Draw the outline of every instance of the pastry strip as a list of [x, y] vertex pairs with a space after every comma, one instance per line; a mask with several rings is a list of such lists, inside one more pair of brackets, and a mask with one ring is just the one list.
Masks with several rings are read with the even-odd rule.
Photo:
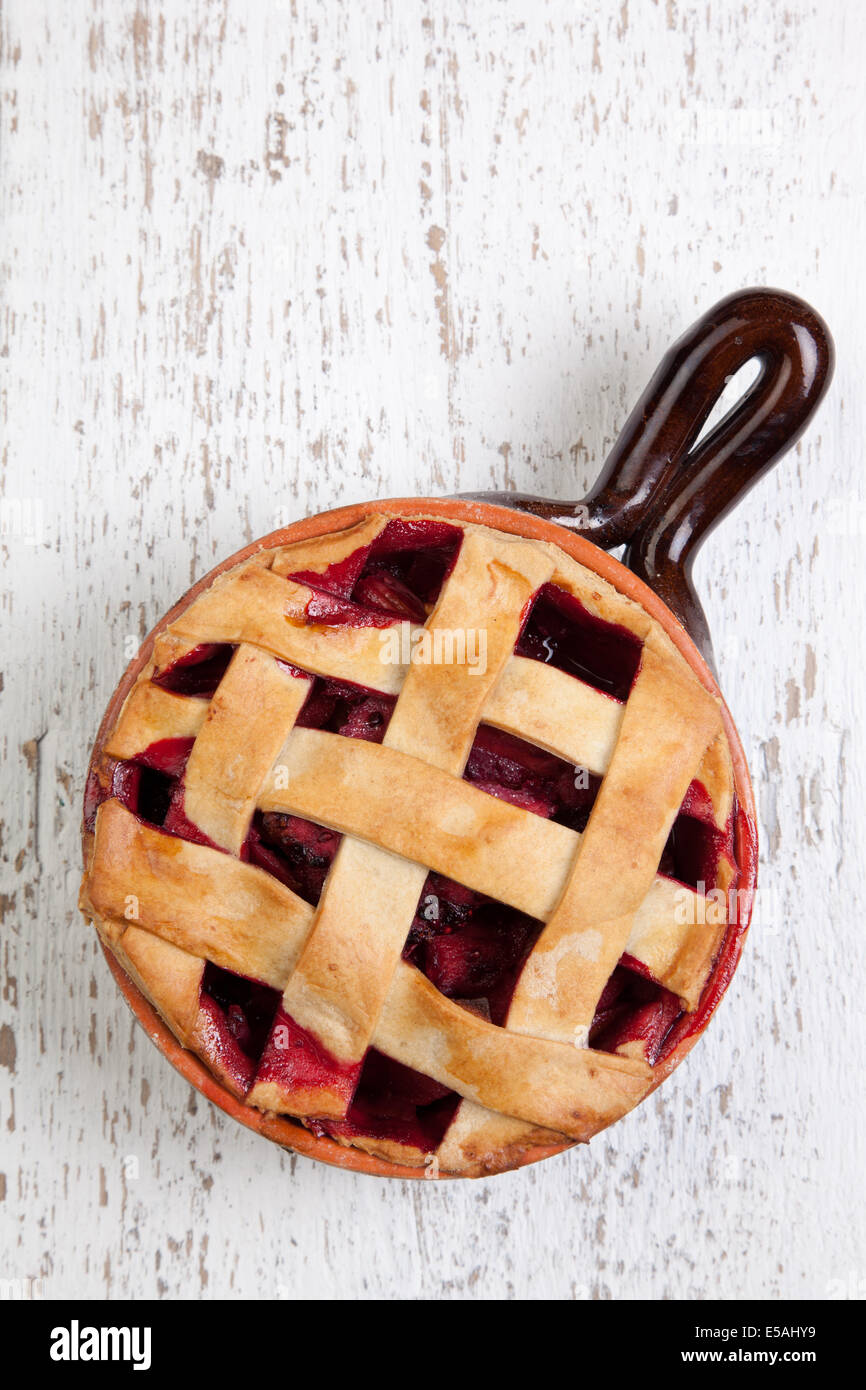
[[393, 624], [384, 615], [381, 628], [309, 623], [306, 610], [314, 591], [278, 575], [252, 561], [244, 567], [217, 579], [154, 643], [154, 658], [159, 671], [199, 644], [251, 643], [309, 672], [359, 684], [387, 693], [398, 694], [403, 682], [403, 668], [382, 659], [387, 650], [382, 637]]
[[[552, 565], [537, 547], [479, 531], [465, 535], [456, 563], [425, 626], [434, 658], [437, 638], [442, 654], [446, 636], [451, 642], [450, 660], [426, 661], [420, 648], [408, 670], [381, 747], [371, 746], [380, 768], [384, 760], [402, 759], [423, 791], [430, 773], [459, 778], [468, 756], [486, 699], [513, 651], [527, 602], [552, 571]], [[366, 845], [351, 840], [340, 845], [315, 915], [312, 933], [284, 994], [283, 1007], [287, 1015], [343, 1066], [361, 1066], [389, 989], [431, 861], [402, 862], [416, 858], [410, 854], [395, 860], [386, 841], [368, 835]], [[342, 1119], [350, 1099], [345, 1083], [331, 1086], [323, 1083], [314, 1113]], [[329, 782], [333, 808], [352, 807], [356, 797], [339, 772]], [[290, 1081], [282, 1101], [288, 1113], [311, 1113], [310, 1092], [301, 1089], [295, 1097]], [[286, 794], [292, 800], [297, 766], [288, 750]], [[466, 659], [469, 641], [485, 659], [471, 664]], [[368, 799], [369, 786], [355, 788], [361, 805]], [[463, 661], [454, 642], [461, 637]]]
[[210, 705], [189, 757], [184, 776], [184, 813], [214, 843], [238, 856], [247, 837], [259, 794], [274, 762], [309, 693], [312, 681], [295, 676], [258, 647], [242, 644], [236, 650]]
[[565, 1041], [587, 1036], [602, 990], [628, 945], [639, 909], [652, 886], [667, 839], [701, 755], [721, 723], [717, 704], [685, 668], [670, 662], [657, 649], [651, 633], [644, 645], [641, 666], [626, 706], [614, 754], [596, 800], [561, 897], [518, 980], [508, 1017], [509, 1028]]
[[[120, 959], [155, 997], [151, 970], [168, 966], [181, 978], [190, 968], [186, 951], [201, 952], [225, 968], [279, 988], [291, 972], [308, 937], [314, 910], [261, 870], [205, 846], [178, 840], [142, 823], [116, 801], [108, 801], [97, 812], [98, 853], [125, 856], [116, 874], [101, 873], [102, 888], [88, 904], [97, 917], [114, 918], [128, 908], [127, 888], [132, 874], [140, 888], [138, 922], [121, 937]], [[517, 1117], [581, 1139], [638, 1102], [652, 1076], [649, 1068], [639, 1062], [505, 1032], [444, 997], [413, 967], [398, 960], [389, 994], [372, 1041], [379, 1050], [412, 1068], [422, 1064], [429, 1075], [490, 1109], [515, 1106]], [[263, 1104], [268, 1095], [255, 1086], [248, 1099]], [[187, 1017], [180, 1040], [188, 1039], [196, 1024]], [[172, 1026], [179, 1023], [176, 1007], [164, 1015]]]

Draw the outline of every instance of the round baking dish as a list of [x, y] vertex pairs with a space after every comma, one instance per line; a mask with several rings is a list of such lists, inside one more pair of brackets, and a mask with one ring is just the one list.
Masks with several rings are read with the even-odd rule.
[[[813, 310], [792, 296], [759, 289], [728, 298], [702, 318], [668, 353], [629, 420], [591, 494], [574, 504], [510, 494], [457, 498], [412, 498], [362, 503], [307, 518], [244, 547], [195, 584], [150, 633], [111, 697], [94, 744], [90, 765], [93, 770], [128, 692], [150, 659], [155, 637], [222, 573], [260, 551], [351, 527], [373, 513], [416, 515], [473, 523], [556, 545], [642, 607], [657, 620], [705, 687], [720, 699], [706, 624], [691, 582], [691, 567], [697, 547], [709, 531], [798, 438], [826, 390], [832, 370], [832, 344], [827, 330]], [[240, 1103], [194, 1054], [184, 1049], [108, 948], [103, 947], [110, 969], [134, 1014], [168, 1061], [205, 1097], [248, 1128], [289, 1149], [335, 1166], [382, 1177], [429, 1178], [430, 1170], [389, 1162], [312, 1132], [291, 1118], [263, 1113]], [[758, 848], [753, 792], [742, 744], [724, 700], [723, 719], [732, 757], [735, 797], [734, 849], [740, 873], [723, 943], [697, 1009], [673, 1049], [656, 1065], [652, 1091], [678, 1066], [703, 1032], [731, 979], [741, 956], [757, 880]], [[741, 401], [702, 439], [700, 433], [727, 380], [749, 359], [758, 358], [761, 371]], [[573, 1146], [567, 1141], [524, 1151], [515, 1167], [537, 1161]], [[622, 562], [606, 551], [624, 544]]]

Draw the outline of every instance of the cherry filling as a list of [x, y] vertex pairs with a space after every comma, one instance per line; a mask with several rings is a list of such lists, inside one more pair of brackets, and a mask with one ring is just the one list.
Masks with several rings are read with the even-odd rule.
[[210, 699], [215, 692], [228, 666], [235, 647], [228, 644], [201, 644], [153, 677], [153, 683], [173, 693]]
[[270, 1032], [260, 1058], [256, 1075], [257, 1083], [275, 1082], [280, 1088], [314, 1098], [307, 1103], [314, 1110], [316, 1094], [324, 1089], [341, 1098], [344, 1106], [349, 1106], [357, 1089], [362, 1070], [362, 1063], [345, 1064], [329, 1052], [316, 1037], [298, 1024], [282, 1007], [278, 1007]]
[[[731, 856], [731, 835], [717, 828], [711, 812], [708, 819], [687, 814], [681, 810], [673, 826], [658, 871], [704, 893], [716, 883], [721, 859]], [[701, 783], [693, 783], [691, 787], [701, 787]]]
[[[343, 1138], [374, 1137], [430, 1151], [441, 1141], [460, 1099], [452, 1092], [371, 1048], [360, 1067], [344, 1067], [282, 1011], [278, 991], [208, 964], [203, 975], [201, 1002], [215, 1067], [242, 1096], [255, 1079], [288, 1082], [293, 1089], [333, 1088], [351, 1102], [344, 1122], [310, 1122], [315, 1130]], [[445, 995], [503, 1025], [520, 970], [543, 924], [436, 873], [428, 874], [402, 954]], [[321, 573], [299, 572], [289, 577], [313, 590], [306, 617], [314, 624], [381, 626], [400, 621], [425, 622], [458, 555], [462, 532], [446, 523], [394, 519], [373, 542]], [[548, 583], [536, 596], [515, 651], [521, 655], [554, 665], [619, 701], [626, 700], [640, 665], [641, 643], [630, 631], [596, 618], [574, 597]], [[509, 734], [481, 724], [466, 764], [465, 779], [486, 793], [580, 832], [586, 827], [602, 779]], [[631, 1049], [655, 1062], [685, 1023], [678, 999], [649, 977], [640, 963], [625, 956], [603, 991], [590, 1032], [590, 1046], [604, 1050]], [[85, 821], [92, 828], [99, 801], [112, 794], [143, 820], [181, 838], [209, 843], [183, 813], [183, 776], [193, 739], [170, 739], [152, 745], [133, 760], [112, 764], [110, 782], [88, 779]], [[315, 907], [341, 839], [340, 833], [291, 814], [256, 813], [242, 855]], [[693, 887], [713, 887], [723, 856], [732, 860], [732, 835], [715, 827], [711, 799], [700, 782], [693, 782], [672, 830], [658, 871]], [[394, 708], [395, 698], [368, 689], [288, 669], [312, 682], [298, 725], [381, 743]], [[176, 694], [211, 698], [235, 649], [227, 644], [201, 645], [158, 675], [155, 682]]]
[[462, 538], [462, 531], [445, 523], [398, 519], [389, 522], [371, 545], [360, 549], [346, 559], [328, 567], [323, 573], [299, 571], [288, 577], [313, 589], [313, 597], [307, 607], [308, 620], [329, 625], [382, 626], [400, 619], [422, 624], [434, 605], [444, 582], [454, 565]]
[[339, 833], [298, 817], [279, 813], [256, 814], [248, 839], [249, 861], [266, 870], [303, 899], [314, 906], [318, 903], [324, 884], [341, 837]]
[[381, 744], [396, 701], [396, 697], [324, 678], [315, 678], [309, 695], [297, 720], [298, 726], [324, 730]]
[[678, 998], [655, 982], [645, 978], [620, 963], [609, 980], [598, 1004], [589, 1037], [589, 1046], [603, 1051], [632, 1050], [652, 1064], [657, 1060], [666, 1036], [682, 1012]]
[[433, 872], [427, 877], [403, 952], [403, 958], [418, 967], [445, 996], [463, 1001], [474, 1001], [479, 1012], [496, 1024], [503, 1024], [520, 969], [541, 930], [541, 922]]
[[236, 975], [209, 962], [205, 966], [201, 991], [220, 1008], [225, 1021], [225, 1027], [239, 1049], [251, 1062], [256, 1063], [264, 1050], [280, 1000], [279, 992], [257, 981]]
[[512, 735], [481, 724], [476, 734], [464, 774], [465, 779], [486, 792], [545, 818], [555, 820], [577, 831], [584, 830], [601, 783], [601, 778], [558, 757], [537, 748]]
[[603, 621], [591, 614], [577, 598], [551, 584], [546, 584], [538, 593], [516, 648], [517, 654], [553, 665], [620, 701], [626, 700], [640, 665], [641, 641], [625, 627]]
[[459, 1104], [459, 1096], [430, 1078], [403, 1065], [371, 1048], [366, 1055], [358, 1084], [345, 1121], [310, 1125], [316, 1131], [347, 1139], [369, 1137], [388, 1140], [427, 1152], [435, 1151], [443, 1139]]
[[151, 825], [162, 827], [170, 805], [175, 781], [164, 773], [137, 762], [123, 762], [116, 765], [112, 776], [111, 792], [126, 808]]

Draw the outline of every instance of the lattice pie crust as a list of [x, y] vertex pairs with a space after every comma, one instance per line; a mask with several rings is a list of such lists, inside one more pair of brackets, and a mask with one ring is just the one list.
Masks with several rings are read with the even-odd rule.
[[[453, 563], [425, 619], [428, 632], [484, 631], [487, 665], [382, 662], [383, 630], [407, 617], [383, 611], [367, 625], [370, 610], [341, 593], [339, 622], [321, 605], [336, 576], [354, 575], [399, 526], [423, 553], [425, 523], [372, 515], [348, 530], [260, 552], [217, 579], [162, 632], [97, 756], [98, 806], [89, 836], [81, 909], [178, 1039], [250, 1106], [285, 1114], [388, 1159], [461, 1173], [508, 1168], [533, 1144], [585, 1140], [629, 1111], [650, 1090], [662, 1040], [633, 1019], [613, 1047], [588, 1046], [606, 988], [622, 963], [656, 988], [674, 1030], [695, 1015], [727, 925], [701, 901], [702, 892], [733, 882], [731, 764], [718, 704], [648, 613], [553, 545], [467, 524], [430, 520], [433, 550], [446, 530], [455, 532]], [[403, 952], [430, 871], [540, 924], [500, 1023], [491, 1022], [484, 1000], [448, 997]], [[577, 600], [591, 619], [639, 642], [639, 665], [625, 701], [616, 699], [558, 665], [514, 652], [536, 595], [551, 589]], [[582, 832], [465, 779], [463, 775], [480, 726], [496, 730], [588, 772], [600, 785]], [[296, 817], [342, 835], [316, 905], [249, 858], [248, 839], [255, 817]], [[353, 1099], [369, 1049], [430, 1079], [444, 1123], [432, 1146], [398, 1125], [354, 1120]], [[208, 967], [256, 982], [281, 996], [263, 1045], [242, 1074], [233, 1064], [235, 1033], [203, 985]], [[316, 677], [397, 699], [380, 742], [298, 723]], [[182, 820], [151, 824], [120, 792], [123, 770], [148, 764], [148, 749], [190, 748], [180, 779]], [[712, 884], [689, 885], [658, 871], [665, 847], [688, 799], [701, 801], [704, 833], [721, 843]], [[154, 682], [204, 650], [234, 649], [214, 692], [205, 699]]]

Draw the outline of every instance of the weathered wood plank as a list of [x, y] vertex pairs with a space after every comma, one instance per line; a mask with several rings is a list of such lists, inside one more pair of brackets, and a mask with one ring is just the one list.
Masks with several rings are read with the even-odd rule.
[[[604, 6], [523, 0], [433, 0], [427, 4], [299, 0], [6, 0], [2, 22], [3, 426], [2, 965], [0, 1152], [4, 1277], [43, 1277], [46, 1296], [599, 1297], [829, 1296], [863, 1269], [863, 1111], [854, 1077], [863, 1063], [863, 677], [855, 651], [864, 619], [862, 439], [864, 170], [860, 87], [866, 16], [858, 0]], [[668, 339], [723, 293], [764, 281], [812, 298], [838, 335], [839, 376], [814, 431], [711, 543], [700, 570], [726, 690], [750, 752], [763, 822], [764, 877], [753, 938], [737, 982], [702, 1047], [657, 1097], [586, 1151], [475, 1186], [383, 1184], [291, 1159], [230, 1124], [188, 1091], [134, 1026], [74, 909], [79, 796], [89, 741], [127, 652], [187, 583], [244, 542], [297, 515], [365, 496], [509, 486], [573, 497], [587, 484]]]

